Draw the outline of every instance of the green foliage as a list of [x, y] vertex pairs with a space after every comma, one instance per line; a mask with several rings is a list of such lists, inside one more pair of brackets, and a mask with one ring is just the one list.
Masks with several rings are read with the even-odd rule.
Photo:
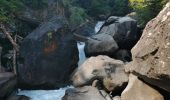
[[114, 0], [114, 1], [113, 5], [114, 3], [113, 8], [113, 15], [119, 16], [123, 16], [129, 13], [130, 12], [129, 1], [127, 0]]
[[23, 3], [27, 6], [31, 7], [33, 9], [41, 9], [47, 7], [48, 1], [49, 0], [22, 0]]
[[50, 42], [52, 39], [52, 32], [48, 32], [47, 35], [48, 42]]
[[111, 8], [109, 4], [109, 0], [91, 0], [91, 4], [89, 8], [90, 9], [87, 9], [90, 15], [96, 17], [96, 15], [104, 14], [105, 15], [109, 15], [111, 12]]
[[112, 14], [113, 15], [118, 16], [116, 15], [121, 16], [126, 15], [129, 11], [129, 1], [127, 0], [60, 0], [62, 1], [64, 6], [68, 9], [69, 9], [70, 15], [69, 20], [72, 26], [73, 24], [73, 27], [79, 25], [79, 24], [84, 22], [85, 21], [85, 17], [91, 17], [95, 19], [100, 15], [104, 15], [108, 16]]
[[62, 2], [65, 7], [69, 7], [74, 5], [75, 1], [76, 0], [62, 0]]
[[11, 21], [12, 21], [12, 20], [14, 17], [15, 11], [16, 13], [17, 9], [18, 11], [21, 6], [22, 5], [20, 1], [19, 3], [19, 0], [0, 0], [0, 21], [1, 23], [5, 23]]
[[86, 14], [84, 9], [79, 7], [71, 7], [70, 10], [71, 16], [70, 14], [69, 21], [71, 24], [72, 25], [74, 25], [71, 27], [75, 27], [79, 25], [85, 21]]
[[127, 14], [128, 12], [129, 14], [129, 1], [127, 0], [73, 0], [77, 2], [75, 3], [78, 3], [78, 5], [86, 10], [88, 16], [89, 14], [89, 16], [94, 18], [97, 17], [99, 15], [105, 15], [107, 16], [112, 14], [113, 15], [118, 16], [122, 16]]
[[69, 22], [72, 26], [70, 27], [75, 27], [79, 25], [84, 22], [86, 17], [87, 17], [87, 15], [85, 11], [85, 9], [84, 9], [77, 4], [77, 0], [62, 0], [63, 5], [68, 9], [70, 14], [69, 17]]
[[156, 16], [167, 2], [169, 0], [130, 0], [131, 6], [137, 14], [137, 17], [140, 25], [144, 27], [148, 21], [155, 17], [156, 17]]

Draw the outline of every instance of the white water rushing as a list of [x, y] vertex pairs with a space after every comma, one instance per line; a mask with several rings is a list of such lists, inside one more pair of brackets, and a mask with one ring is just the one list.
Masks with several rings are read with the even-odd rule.
[[[28, 97], [30, 97], [31, 100], [61, 100], [65, 93], [65, 90], [69, 88], [73, 88], [72, 86], [68, 86], [68, 87], [61, 88], [57, 90], [23, 90], [19, 91], [18, 95], [24, 95]], [[84, 50], [85, 43], [83, 42], [78, 42], [77, 45], [79, 52], [79, 59], [78, 66], [80, 66], [86, 59], [85, 55]]]
[[79, 59], [78, 66], [80, 66], [86, 59], [85, 52], [84, 51], [85, 43], [83, 42], [78, 42], [77, 45], [79, 52]]
[[[19, 95], [24, 95], [28, 97], [30, 97], [31, 100], [61, 100], [65, 93], [65, 90], [69, 88], [73, 88], [72, 86], [68, 86], [68, 87], [61, 88], [57, 90], [20, 90], [18, 94]], [[83, 42], [78, 42], [77, 45], [79, 52], [79, 59], [78, 66], [80, 66], [86, 59], [84, 51], [85, 43]], [[96, 24], [95, 29], [95, 33], [97, 33], [100, 29], [102, 26], [104, 22], [102, 21], [100, 21]]]
[[98, 21], [95, 27], [95, 33], [96, 33], [100, 31], [100, 29], [104, 23], [104, 21]]
[[31, 100], [61, 100], [65, 93], [65, 90], [68, 88], [74, 88], [72, 86], [68, 86], [68, 87], [57, 89], [59, 90], [25, 90], [19, 91], [18, 95], [24, 95], [28, 97], [30, 97]]

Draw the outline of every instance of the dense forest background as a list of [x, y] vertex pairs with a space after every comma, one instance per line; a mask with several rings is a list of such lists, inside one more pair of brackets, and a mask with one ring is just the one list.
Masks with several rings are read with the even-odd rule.
[[[75, 27], [79, 25], [88, 19], [95, 20], [100, 20], [101, 16], [103, 16], [106, 18], [111, 15], [116, 16], [124, 16], [132, 12], [134, 12], [132, 15], [138, 20], [140, 27], [144, 27], [149, 20], [155, 17], [165, 4], [168, 0], [58, 0], [59, 2], [63, 4], [64, 7], [67, 11], [67, 16], [66, 16], [70, 25], [70, 26]], [[18, 16], [20, 12], [24, 12], [27, 7], [37, 10], [42, 9], [46, 9], [48, 5], [48, 0], [0, 0], [0, 23], [6, 26], [11, 29], [13, 34], [17, 33], [24, 37], [25, 36], [37, 26], [35, 25], [26, 25], [29, 23], [23, 22], [25, 21], [19, 19]]]
[[[132, 16], [137, 20], [138, 20], [138, 25], [143, 28], [144, 28], [146, 24], [150, 19], [154, 18], [163, 7], [168, 0], [0, 0], [0, 24], [5, 26], [11, 34], [13, 38], [16, 34], [24, 38], [26, 36], [31, 32], [39, 25], [41, 24], [39, 23], [45, 21], [43, 19], [39, 22], [37, 20], [35, 21], [30, 20], [21, 18], [24, 11], [24, 13], [36, 11], [35, 13], [37, 14], [41, 13], [43, 9], [50, 9], [49, 6], [49, 2], [53, 3], [55, 2], [59, 2], [60, 6], [62, 6], [65, 10], [65, 16], [68, 21], [70, 28], [74, 28], [84, 22], [88, 19], [93, 21], [104, 20], [110, 16], [123, 16], [127, 15]], [[6, 45], [2, 47], [8, 48], [8, 49], [13, 47], [10, 45]], [[44, 16], [40, 15], [39, 15], [38, 19], [40, 19]], [[48, 11], [51, 12], [55, 9], [52, 9]], [[0, 43], [3, 44], [5, 43]]]
[[[43, 21], [38, 22], [37, 19], [43, 19], [42, 16], [43, 9], [50, 9], [49, 2], [54, 3], [59, 2], [59, 9], [61, 9], [60, 13], [61, 12], [63, 12], [61, 8], [63, 7], [65, 10], [65, 14], [64, 14], [69, 24], [70, 28], [74, 28], [81, 24], [82, 23], [84, 23], [87, 19], [93, 21], [103, 20], [110, 16], [124, 16], [128, 14], [137, 20], [138, 20], [138, 25], [141, 27], [145, 27], [146, 23], [151, 19], [154, 18], [163, 7], [168, 0], [0, 0], [0, 24], [6, 27], [6, 29], [10, 32], [12, 37], [13, 37], [17, 34], [22, 37], [24, 38], [26, 36], [36, 28]], [[35, 13], [35, 16], [39, 14], [39, 18], [38, 16], [35, 21], [33, 20], [21, 18], [24, 14], [28, 17], [32, 18], [34, 15], [29, 15], [30, 12]], [[7, 43], [0, 43], [2, 44], [5, 50], [5, 48], [12, 49], [12, 45], [4, 45]], [[56, 7], [52, 7], [50, 8], [55, 8], [55, 9], [47, 10], [48, 14], [47, 15], [53, 14], [52, 12], [56, 9]]]

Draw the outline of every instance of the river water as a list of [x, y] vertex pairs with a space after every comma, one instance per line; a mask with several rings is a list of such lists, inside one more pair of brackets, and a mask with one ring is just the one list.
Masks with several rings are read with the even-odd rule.
[[100, 32], [100, 29], [104, 23], [104, 21], [98, 21], [95, 27], [95, 32], [96, 34], [99, 30]]
[[84, 51], [85, 43], [83, 42], [78, 42], [77, 45], [79, 53], [79, 59], [78, 66], [80, 66], [86, 59], [85, 52]]
[[[31, 100], [61, 100], [61, 99], [64, 95], [65, 94], [65, 90], [68, 88], [73, 88], [73, 86], [69, 86], [55, 90], [19, 90], [18, 95], [24, 95], [31, 98]], [[78, 65], [80, 66], [86, 59], [84, 51], [85, 43], [83, 42], [77, 42], [77, 46], [79, 51], [79, 60]], [[100, 29], [102, 26], [104, 22], [102, 21], [98, 21], [95, 27], [95, 33], [97, 33]]]

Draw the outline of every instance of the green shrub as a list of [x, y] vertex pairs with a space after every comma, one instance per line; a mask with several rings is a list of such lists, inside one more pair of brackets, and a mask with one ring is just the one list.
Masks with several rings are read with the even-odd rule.
[[131, 9], [130, 9], [129, 5], [129, 1], [127, 0], [114, 0], [113, 3], [113, 7], [112, 14], [116, 16], [124, 16], [129, 13]]
[[144, 27], [148, 21], [154, 18], [155, 16], [156, 18], [156, 16], [167, 2], [169, 0], [130, 0], [131, 6], [133, 9], [137, 14], [138, 21], [140, 25]]
[[49, 0], [22, 0], [23, 3], [27, 6], [32, 8], [33, 9], [41, 9], [47, 7], [48, 1]]
[[109, 0], [91, 0], [91, 4], [89, 8], [87, 9], [90, 15], [96, 17], [96, 16], [101, 14], [108, 15], [111, 13], [111, 6], [109, 4]]
[[73, 28], [74, 27], [75, 27], [79, 25], [85, 21], [86, 15], [85, 10], [83, 8], [75, 7], [71, 7], [70, 10], [71, 16], [70, 14], [69, 21]]
[[1, 23], [5, 23], [13, 20], [15, 12], [18, 11], [22, 4], [23, 3], [19, 2], [19, 0], [0, 0], [0, 21]]

